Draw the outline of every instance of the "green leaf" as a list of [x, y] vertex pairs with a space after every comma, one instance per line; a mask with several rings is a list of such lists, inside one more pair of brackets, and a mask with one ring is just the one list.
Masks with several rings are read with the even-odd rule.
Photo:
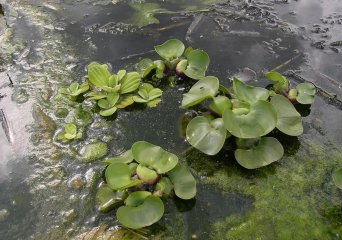
[[233, 77], [233, 87], [236, 97], [240, 100], [249, 103], [254, 103], [259, 100], [264, 100], [266, 101], [269, 97], [269, 92], [267, 89], [258, 87], [254, 87], [246, 84], [241, 81], [235, 77]]
[[229, 132], [233, 135], [239, 138], [256, 138], [267, 134], [272, 131], [275, 127], [277, 122], [277, 114], [274, 108], [271, 103], [264, 101], [260, 100], [252, 104], [251, 104], [249, 109], [243, 108], [238, 108], [232, 110], [228, 108], [224, 111], [223, 115], [224, 125]]
[[128, 94], [128, 95], [123, 96], [120, 100], [115, 106], [119, 109], [126, 108], [126, 107], [131, 105], [134, 104], [133, 96]]
[[87, 66], [88, 74], [88, 79], [92, 85], [99, 87], [104, 86], [108, 86], [108, 80], [111, 75], [109, 71], [108, 70], [108, 66], [105, 64], [102, 65], [96, 62], [92, 62]]
[[155, 171], [150, 169], [146, 167], [141, 164], [139, 164], [136, 170], [137, 174], [139, 178], [140, 179], [146, 184], [150, 185], [154, 184], [157, 180], [158, 179], [158, 175]]
[[184, 56], [186, 59], [189, 55], [194, 49], [190, 46], [186, 48], [184, 52]]
[[132, 181], [131, 178], [131, 172], [128, 165], [123, 163], [112, 163], [106, 168], [105, 173], [106, 183], [107, 181], [108, 186], [114, 190], [118, 190], [123, 189], [137, 185], [141, 183], [141, 181], [140, 180], [136, 180]]
[[163, 44], [155, 46], [155, 49], [158, 54], [163, 58], [168, 61], [170, 61], [176, 58], [177, 58], [181, 57], [184, 51], [185, 47], [183, 43], [180, 40], [176, 39], [170, 39], [163, 43]]
[[97, 201], [99, 206], [98, 205], [98, 209], [102, 212], [107, 212], [118, 206], [122, 204], [124, 200], [127, 196], [127, 192], [125, 191], [119, 191], [121, 190], [114, 191], [109, 187], [105, 184], [102, 184], [97, 191], [96, 196]]
[[65, 125], [64, 128], [65, 132], [71, 134], [76, 134], [77, 130], [77, 129], [76, 125], [72, 123], [69, 123]]
[[103, 109], [106, 109], [110, 107], [109, 103], [107, 99], [100, 99], [97, 103], [98, 106]]
[[273, 88], [274, 91], [276, 92], [280, 92], [288, 89], [288, 80], [283, 76], [280, 73], [273, 71], [266, 73], [266, 78], [274, 83]]
[[157, 98], [152, 100], [148, 102], [147, 101], [147, 106], [151, 108], [155, 107], [161, 102], [161, 98]]
[[155, 189], [154, 195], [163, 196], [168, 196], [170, 195], [172, 190], [173, 190], [173, 185], [170, 179], [166, 177], [162, 177], [158, 183], [156, 184]]
[[174, 186], [175, 195], [179, 197], [179, 198], [187, 200], [188, 199], [194, 198], [196, 194], [196, 181], [189, 170], [188, 170], [186, 166], [179, 164], [167, 174], [169, 177]]
[[119, 82], [124, 78], [127, 72], [127, 71], [123, 69], [124, 70], [119, 70], [117, 73], [117, 77]]
[[154, 64], [156, 67], [156, 74], [154, 76], [159, 79], [162, 79], [164, 76], [164, 74], [166, 67], [165, 63], [161, 60], [156, 60], [155, 62], [154, 60]]
[[132, 1], [129, 5], [134, 11], [133, 15], [126, 21], [131, 24], [139, 27], [143, 27], [152, 24], [158, 24], [159, 20], [153, 16], [156, 14], [160, 12], [164, 12], [166, 10], [161, 9], [159, 5], [160, 4], [152, 3], [148, 3], [137, 1]]
[[141, 73], [142, 78], [144, 78], [151, 73], [151, 71], [155, 69], [156, 67], [156, 66], [152, 60], [147, 58], [143, 58], [137, 65], [137, 71]]
[[91, 100], [98, 100], [103, 99], [107, 97], [107, 93], [103, 92], [91, 92], [87, 94], [87, 98]]
[[232, 104], [229, 98], [228, 98], [224, 96], [219, 96], [214, 98], [212, 103], [210, 103], [209, 108], [211, 110], [217, 114], [221, 116], [226, 108], [232, 108]]
[[135, 162], [133, 162], [128, 165], [130, 170], [131, 174], [132, 175], [136, 174], [136, 170], [138, 166], [139, 165]]
[[102, 116], [110, 116], [112, 115], [116, 112], [117, 108], [115, 107], [114, 107], [104, 110], [102, 110], [98, 113]]
[[123, 163], [127, 164], [132, 162], [133, 160], [133, 156], [131, 150], [127, 150], [127, 151], [120, 155], [115, 157], [108, 158], [102, 161], [103, 164], [109, 165], [113, 163]]
[[123, 94], [133, 92], [139, 88], [141, 82], [141, 78], [138, 72], [129, 72], [131, 73], [127, 73], [123, 79], [121, 80], [121, 84], [120, 93]]
[[181, 108], [187, 108], [195, 105], [200, 103], [204, 100], [208, 98], [212, 98], [217, 94], [219, 87], [219, 81], [216, 77], [212, 76], [208, 76], [194, 84], [187, 94], [183, 94], [183, 98]]
[[239, 164], [245, 168], [250, 169], [254, 169], [269, 165], [270, 164], [281, 159], [284, 153], [284, 150], [281, 144], [277, 139], [270, 137], [263, 137], [253, 146], [249, 149], [237, 149], [235, 152], [235, 157]]
[[150, 90], [148, 94], [148, 100], [150, 101], [159, 97], [162, 95], [162, 90], [158, 88], [153, 88], [155, 89]]
[[302, 83], [297, 85], [296, 89], [298, 92], [298, 94], [296, 98], [297, 101], [302, 104], [311, 104], [314, 102], [314, 98], [316, 93], [316, 88], [314, 84], [310, 83]]
[[342, 168], [341, 168], [337, 170], [333, 172], [333, 173], [332, 177], [335, 184], [339, 189], [342, 189]]
[[125, 201], [125, 205], [128, 206], [135, 207], [140, 205], [143, 204], [145, 199], [149, 196], [151, 196], [151, 192], [145, 191], [137, 191], [133, 192], [127, 197]]
[[148, 100], [143, 98], [139, 96], [133, 96], [133, 98], [132, 98], [134, 102], [140, 103], [144, 103], [148, 102]]
[[208, 67], [210, 62], [210, 59], [207, 53], [202, 50], [198, 49], [194, 50], [193, 50], [188, 54], [187, 58], [188, 62], [188, 66], [184, 72], [184, 74], [190, 78], [197, 80], [203, 78]]
[[159, 221], [162, 217], [164, 213], [164, 206], [162, 201], [159, 197], [151, 195], [145, 198], [143, 203], [140, 205], [135, 207], [129, 206], [123, 206], [118, 209], [117, 214], [117, 218], [120, 223], [129, 228], [136, 229], [142, 228], [153, 224]]
[[107, 96], [107, 100], [110, 107], [112, 107], [116, 104], [119, 99], [120, 95], [118, 93], [112, 92], [114, 93], [109, 93]]
[[192, 146], [205, 153], [209, 155], [215, 155], [220, 151], [223, 146], [226, 139], [227, 132], [224, 126], [222, 118], [218, 118], [213, 120], [203, 116], [199, 116], [192, 119], [189, 123], [186, 130], [186, 136], [187, 140]]
[[275, 95], [275, 96], [271, 98], [271, 103], [275, 109], [277, 113], [277, 123], [276, 127], [282, 132], [288, 135], [293, 136], [298, 136], [302, 134], [303, 133], [303, 129], [301, 116], [297, 111], [290, 101], [285, 97], [281, 95]]
[[143, 141], [139, 141], [135, 143], [134, 143], [131, 148], [134, 159], [139, 163], [152, 168], [158, 172], [160, 174], [168, 172], [176, 166], [178, 162], [178, 158], [176, 155], [164, 150], [160, 147], [150, 143]]

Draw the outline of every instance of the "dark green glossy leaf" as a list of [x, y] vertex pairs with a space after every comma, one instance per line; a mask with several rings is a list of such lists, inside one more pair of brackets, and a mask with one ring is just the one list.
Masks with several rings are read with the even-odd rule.
[[127, 150], [127, 151], [120, 155], [115, 157], [113, 157], [106, 159], [103, 161], [101, 162], [107, 165], [110, 165], [112, 163], [123, 163], [127, 164], [132, 162], [133, 160], [133, 156], [131, 150]]
[[311, 83], [302, 83], [297, 85], [296, 89], [298, 93], [296, 99], [299, 103], [304, 104], [311, 104], [314, 102], [314, 98], [316, 93], [316, 87]]
[[168, 61], [170, 61], [176, 58], [177, 58], [181, 57], [184, 51], [185, 47], [183, 43], [180, 40], [176, 39], [170, 39], [163, 43], [163, 44], [155, 46], [155, 49], [158, 54], [163, 58]]
[[263, 137], [252, 147], [249, 149], [237, 149], [235, 152], [235, 157], [239, 164], [245, 168], [250, 169], [254, 169], [269, 165], [270, 164], [281, 159], [284, 153], [284, 150], [281, 144], [277, 139], [270, 137]]
[[277, 122], [277, 114], [274, 108], [271, 103], [264, 101], [260, 100], [252, 104], [251, 104], [249, 109], [245, 108], [238, 108], [232, 110], [228, 108], [224, 111], [223, 115], [224, 125], [229, 132], [233, 135], [239, 138], [256, 138], [267, 134], [272, 131], [275, 127]]
[[145, 58], [144, 57], [137, 65], [137, 71], [141, 73], [141, 75], [143, 78], [150, 74], [152, 70], [154, 70], [156, 67], [154, 63], [151, 59]]
[[133, 192], [127, 197], [125, 201], [125, 205], [128, 206], [135, 207], [140, 205], [143, 204], [145, 199], [149, 196], [151, 196], [151, 193], [147, 191], [137, 191]]
[[210, 103], [209, 108], [211, 110], [217, 114], [222, 116], [223, 113], [226, 108], [232, 108], [232, 104], [229, 98], [228, 98], [224, 96], [219, 96], [214, 98], [212, 103]]
[[198, 49], [194, 50], [192, 50], [188, 55], [187, 57], [188, 65], [185, 71], [184, 70], [184, 74], [190, 78], [197, 80], [198, 80], [204, 77], [207, 69], [209, 65], [210, 61], [208, 54], [202, 50]]
[[183, 108], [187, 108], [195, 105], [200, 103], [204, 100], [208, 98], [212, 98], [217, 94], [219, 87], [219, 81], [216, 77], [210, 76], [207, 77], [197, 82], [197, 83], [192, 86], [188, 93], [184, 94], [183, 93], [183, 98], [181, 107]]
[[297, 111], [289, 100], [285, 97], [281, 95], [277, 95], [271, 98], [271, 103], [274, 107], [277, 112], [277, 123], [276, 127], [282, 132], [288, 135], [293, 136], [298, 136], [302, 134], [303, 133], [303, 129], [301, 116]]
[[140, 205], [135, 207], [129, 206], [123, 206], [118, 209], [117, 214], [117, 218], [120, 223], [128, 228], [137, 229], [149, 226], [159, 221], [162, 217], [164, 213], [164, 206], [162, 201], [159, 197], [151, 195], [145, 198], [143, 203]]
[[114, 190], [118, 190], [123, 189], [137, 185], [141, 183], [141, 181], [139, 180], [131, 180], [131, 173], [130, 169], [128, 165], [123, 163], [112, 163], [106, 168], [105, 173], [106, 183], [107, 181], [108, 186]]
[[136, 172], [139, 178], [140, 179], [146, 184], [150, 185], [155, 183], [157, 180], [159, 176], [158, 175], [155, 171], [146, 167], [141, 164], [139, 164], [136, 170]]
[[236, 97], [240, 100], [249, 103], [254, 103], [259, 100], [267, 100], [269, 96], [269, 92], [267, 89], [258, 87], [254, 87], [246, 84], [234, 77], [233, 80], [233, 87]]
[[134, 143], [131, 149], [134, 159], [141, 164], [152, 168], [158, 172], [160, 174], [168, 172], [176, 166], [178, 162], [178, 158], [176, 155], [166, 151], [160, 147], [144, 141], [139, 141], [135, 143]]
[[205, 153], [209, 155], [215, 155], [220, 151], [223, 146], [226, 139], [227, 132], [224, 126], [222, 118], [213, 119], [213, 120], [203, 116], [199, 116], [192, 119], [188, 125], [186, 131], [186, 136], [187, 140], [192, 146]]
[[96, 194], [97, 201], [99, 206], [98, 207], [101, 212], [107, 212], [118, 206], [122, 204], [124, 200], [127, 196], [127, 192], [126, 191], [122, 191], [120, 190], [114, 191], [109, 187], [105, 184], [104, 184], [99, 187], [99, 188]]
[[179, 164], [167, 174], [169, 177], [174, 186], [175, 195], [179, 197], [179, 198], [187, 200], [188, 199], [194, 198], [196, 194], [196, 181], [189, 170], [188, 170], [186, 166]]

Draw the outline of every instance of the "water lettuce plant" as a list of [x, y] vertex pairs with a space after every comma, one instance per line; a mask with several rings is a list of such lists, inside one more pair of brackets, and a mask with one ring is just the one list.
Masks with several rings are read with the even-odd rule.
[[64, 128], [61, 132], [57, 134], [56, 139], [56, 140], [64, 142], [68, 142], [72, 140], [82, 138], [82, 132], [77, 131], [77, 127], [75, 124], [71, 123], [67, 123], [64, 127]]
[[[194, 118], [188, 124], [186, 130], [186, 139], [192, 146], [209, 155], [214, 155], [218, 153], [224, 145], [227, 138], [234, 137], [236, 142], [235, 157], [238, 163], [245, 168], [249, 169], [253, 169], [266, 166], [282, 158], [284, 151], [283, 147], [277, 139], [268, 135], [276, 129], [290, 136], [300, 136], [303, 132], [303, 128], [301, 116], [297, 111], [290, 99], [288, 87], [288, 80], [283, 76], [276, 72], [268, 72], [265, 77], [274, 83], [270, 89], [248, 85], [235, 77], [232, 78], [233, 87], [232, 91], [221, 87], [217, 78], [213, 77], [202, 77], [187, 93], [183, 94], [183, 98], [181, 108], [188, 108], [196, 105], [208, 100], [208, 112]], [[313, 84], [299, 84], [296, 89], [301, 89], [301, 93], [296, 95], [297, 102], [305, 104], [313, 102], [315, 91]]]
[[102, 162], [108, 166], [105, 170], [105, 184], [102, 184], [98, 190], [97, 197], [99, 204], [99, 210], [106, 212], [121, 204], [117, 211], [117, 219], [123, 225], [129, 228], [136, 229], [152, 225], [161, 219], [164, 213], [164, 205], [161, 198], [167, 197], [174, 193], [175, 196], [187, 200], [195, 197], [196, 193], [196, 181], [186, 166], [180, 163], [178, 157], [174, 154], [167, 151], [160, 147], [145, 141], [138, 141], [133, 144], [130, 150], [126, 151], [122, 155], [106, 159]]

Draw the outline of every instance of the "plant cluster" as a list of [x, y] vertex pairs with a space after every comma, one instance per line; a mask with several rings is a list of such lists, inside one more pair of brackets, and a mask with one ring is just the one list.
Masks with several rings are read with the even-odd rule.
[[115, 74], [110, 73], [106, 64], [101, 64], [96, 62], [92, 62], [87, 67], [88, 74], [84, 83], [80, 84], [76, 83], [72, 83], [67, 90], [72, 100], [77, 100], [78, 95], [84, 95], [85, 98], [96, 102], [96, 104], [100, 109], [99, 114], [103, 116], [111, 116], [119, 109], [121, 109], [131, 105], [135, 102], [141, 103], [145, 103], [150, 107], [154, 107], [161, 101], [160, 96], [162, 95], [162, 91], [158, 88], [154, 88], [151, 84], [143, 83], [140, 74], [137, 72], [126, 72], [126, 70], [120, 70]]
[[178, 197], [185, 200], [195, 197], [196, 193], [196, 181], [188, 169], [183, 165], [179, 163], [177, 156], [165, 150], [160, 147], [144, 141], [138, 141], [132, 145], [131, 149], [119, 156], [108, 159], [102, 162], [108, 165], [105, 171], [105, 176], [106, 184], [100, 186], [97, 195], [100, 205], [99, 209], [102, 211], [107, 211], [115, 207], [124, 203], [125, 204], [117, 209], [117, 219], [123, 225], [132, 229], [136, 229], [151, 225], [160, 220], [164, 212], [164, 206], [161, 198], [169, 196], [174, 193]]
[[311, 104], [313, 101], [315, 93], [315, 88], [313, 84], [309, 83], [299, 84], [296, 89], [288, 90], [288, 80], [283, 76], [276, 72], [268, 72], [265, 77], [274, 83], [269, 89], [247, 85], [235, 77], [233, 79], [233, 91], [226, 89], [220, 88], [219, 80], [215, 77], [211, 76], [203, 78], [193, 85], [189, 92], [183, 95], [182, 108], [188, 108], [201, 103], [206, 99], [210, 99], [208, 106], [208, 112], [192, 119], [189, 123], [186, 129], [186, 138], [191, 145], [201, 151], [209, 155], [215, 155], [221, 150], [225, 143], [226, 139], [232, 136], [236, 138], [235, 142], [236, 144], [235, 157], [239, 164], [245, 168], [249, 169], [253, 169], [265, 166], [282, 158], [284, 151], [283, 146], [276, 138], [268, 136], [275, 128], [284, 133], [291, 136], [298, 136], [303, 133], [303, 129], [301, 116], [290, 100], [300, 103]]
[[[94, 62], [90, 63], [87, 67], [88, 74], [83, 83], [72, 83], [66, 92], [73, 101], [87, 99], [95, 102], [101, 116], [112, 116], [117, 110], [131, 105], [135, 102], [145, 104], [150, 107], [155, 107], [161, 100], [162, 90], [151, 85], [166, 79], [177, 77], [190, 83], [196, 81], [189, 91], [183, 95], [181, 108], [187, 109], [201, 104], [201, 112], [189, 122], [186, 128], [186, 140], [195, 148], [209, 155], [215, 155], [221, 150], [228, 138], [235, 138], [235, 157], [239, 164], [248, 169], [253, 169], [265, 166], [282, 158], [284, 150], [280, 142], [269, 134], [275, 129], [291, 136], [300, 136], [303, 132], [302, 119], [294, 104], [309, 104], [313, 102], [316, 90], [315, 86], [310, 83], [297, 84], [296, 88], [290, 89], [288, 79], [276, 72], [268, 72], [265, 77], [273, 83], [267, 88], [253, 87], [233, 77], [233, 91], [220, 84], [218, 78], [205, 75], [210, 62], [208, 54], [202, 50], [190, 47], [186, 48], [182, 42], [176, 39], [171, 39], [160, 45], [155, 46], [155, 50], [162, 60], [142, 59], [136, 66], [137, 72], [127, 72], [121, 69], [115, 74], [110, 73], [108, 66]], [[182, 199], [190, 199], [196, 196], [196, 181], [187, 168], [178, 162], [178, 157], [160, 147], [144, 141], [140, 141], [133, 144], [131, 149], [119, 156], [106, 159], [102, 162], [108, 166], [105, 170], [105, 182], [99, 187], [97, 195], [100, 210], [106, 212], [120, 205], [117, 211], [117, 219], [123, 225], [129, 228], [136, 229], [151, 225], [159, 220], [163, 216], [164, 206], [161, 198], [167, 197], [173, 194]], [[62, 132], [57, 135], [57, 139], [66, 142], [81, 137], [75, 124], [67, 124]], [[205, 105], [206, 112], [202, 110]]]

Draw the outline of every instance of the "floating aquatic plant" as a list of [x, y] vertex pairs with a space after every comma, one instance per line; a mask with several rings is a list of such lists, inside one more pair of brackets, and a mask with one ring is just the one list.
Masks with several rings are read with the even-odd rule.
[[[266, 136], [276, 129], [290, 136], [298, 136], [303, 133], [303, 129], [301, 116], [297, 111], [289, 99], [288, 88], [288, 80], [283, 76], [276, 72], [266, 73], [266, 77], [274, 83], [270, 90], [265, 88], [250, 86], [233, 76], [233, 90], [232, 92], [225, 88], [220, 86], [218, 78], [212, 77], [201, 78], [187, 93], [183, 94], [182, 108], [188, 108], [201, 103], [206, 99], [210, 100], [207, 113], [203, 116], [198, 116], [192, 119], [187, 126], [186, 131], [186, 138], [191, 145], [201, 151], [209, 155], [214, 155], [218, 153], [224, 145], [227, 138], [231, 136], [236, 137], [236, 144], [235, 157], [238, 163], [242, 166], [249, 169], [253, 169], [265, 166], [281, 159], [284, 153], [283, 145], [275, 138]], [[297, 102], [305, 104], [313, 101], [315, 91], [312, 84], [308, 84], [302, 85], [300, 83], [297, 87], [302, 93], [296, 95]]]
[[138, 141], [132, 145], [131, 149], [123, 153], [122, 155], [104, 160], [103, 163], [108, 165], [105, 171], [105, 177], [106, 183], [99, 188], [97, 196], [100, 211], [107, 211], [115, 207], [119, 204], [123, 205], [117, 209], [117, 219], [123, 225], [129, 228], [135, 229], [149, 226], [158, 221], [162, 218], [164, 211], [164, 205], [160, 197], [168, 197], [173, 191], [178, 198], [185, 199], [190, 199], [195, 197], [196, 193], [196, 181], [188, 169], [181, 163], [176, 155], [167, 151], [156, 145], [143, 141]]
[[335, 170], [333, 173], [332, 177], [335, 184], [339, 189], [342, 189], [342, 168]]
[[57, 134], [56, 139], [56, 140], [64, 142], [68, 142], [72, 140], [81, 138], [82, 136], [82, 132], [78, 132], [77, 130], [77, 126], [75, 124], [71, 123], [67, 123], [64, 127], [63, 131]]
[[194, 80], [199, 80], [205, 77], [205, 73], [209, 65], [210, 61], [208, 54], [204, 51], [200, 49], [193, 49], [191, 46], [185, 49], [185, 45], [180, 40], [176, 39], [170, 39], [162, 44], [155, 46], [155, 50], [157, 53], [163, 60], [158, 60], [154, 61], [146, 58], [141, 60], [137, 65], [137, 69], [140, 73], [143, 78], [147, 77], [151, 74], [153, 79], [161, 79], [169, 75], [176, 75], [182, 78], [187, 77]]
[[[87, 77], [83, 83], [72, 83], [64, 92], [72, 97], [67, 100], [79, 103], [83, 98], [94, 102], [95, 110], [102, 116], [110, 116], [120, 109], [127, 107], [135, 103], [143, 103], [150, 107], [154, 107], [161, 102], [162, 90], [154, 86], [164, 80], [174, 78], [194, 83], [188, 92], [183, 94], [181, 108], [186, 109], [203, 103], [208, 110], [200, 112], [190, 120], [186, 128], [186, 140], [195, 148], [210, 156], [220, 152], [226, 143], [228, 138], [232, 139], [236, 161], [244, 168], [254, 169], [266, 166], [281, 159], [284, 153], [283, 145], [273, 136], [275, 130], [291, 136], [300, 136], [303, 132], [302, 118], [293, 104], [313, 104], [316, 87], [310, 83], [302, 83], [291, 89], [287, 78], [274, 71], [267, 73], [266, 78], [273, 83], [267, 88], [251, 86], [233, 76], [231, 89], [224, 87], [216, 76], [205, 76], [210, 62], [208, 54], [203, 50], [185, 46], [180, 40], [171, 39], [155, 47], [155, 51], [162, 59], [153, 60], [145, 58], [136, 64], [136, 72], [119, 71], [112, 74], [107, 65], [93, 62], [87, 66]], [[131, 148], [119, 156], [106, 158], [102, 162], [107, 165], [104, 174], [105, 182], [98, 188], [97, 197], [100, 211], [106, 212], [118, 207], [116, 215], [119, 222], [128, 228], [137, 229], [152, 225], [160, 220], [164, 213], [163, 198], [175, 195], [179, 198], [187, 200], [196, 197], [196, 181], [186, 166], [180, 163], [177, 156], [153, 144], [144, 141], [140, 141], [133, 144]], [[81, 149], [81, 159], [86, 163], [105, 156], [108, 150], [106, 143], [100, 143], [106, 146], [102, 148], [95, 144], [90, 144]], [[66, 142], [82, 137], [75, 124], [65, 124], [64, 130], [57, 135], [58, 140]], [[138, 16], [143, 16], [147, 25], [156, 21], [153, 15], [158, 9], [158, 5], [145, 5], [146, 9], [136, 10]], [[342, 189], [342, 171], [338, 170], [333, 175], [334, 183]]]

